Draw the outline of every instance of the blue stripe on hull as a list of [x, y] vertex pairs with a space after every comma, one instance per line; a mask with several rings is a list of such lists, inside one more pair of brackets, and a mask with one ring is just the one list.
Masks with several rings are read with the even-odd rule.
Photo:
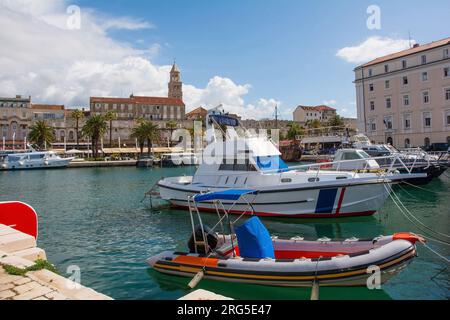
[[338, 188], [334, 188], [332, 189], [326, 189], [320, 190], [319, 195], [316, 206], [315, 213], [332, 213], [337, 193]]

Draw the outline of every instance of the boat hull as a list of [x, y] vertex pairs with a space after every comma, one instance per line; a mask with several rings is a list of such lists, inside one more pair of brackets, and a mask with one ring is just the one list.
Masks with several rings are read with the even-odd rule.
[[[158, 272], [191, 278], [199, 271], [204, 271], [204, 278], [221, 281], [247, 283], [273, 286], [310, 287], [314, 281], [318, 281], [321, 286], [366, 286], [374, 271], [380, 271], [380, 283], [386, 282], [406, 267], [416, 254], [415, 245], [407, 240], [399, 239], [368, 250], [343, 253], [336, 255], [317, 258], [271, 259], [254, 259], [228, 256], [211, 258], [193, 253], [165, 252], [147, 259], [147, 263]], [[329, 245], [333, 246], [333, 242], [318, 242], [318, 246], [326, 250]], [[343, 242], [340, 249], [345, 251], [347, 247], [351, 247], [352, 243]]]
[[[254, 214], [260, 216], [287, 217], [320, 218], [337, 218], [342, 217], [372, 215], [382, 207], [389, 194], [383, 183], [367, 183], [358, 185], [336, 186], [310, 189], [302, 188], [282, 190], [278, 189], [269, 189], [259, 190], [256, 195], [247, 195], [246, 199], [251, 203], [251, 208], [244, 199], [240, 199], [235, 205], [233, 201], [222, 201], [226, 210], [233, 214]], [[188, 197], [207, 190], [193, 189], [169, 186], [160, 183], [159, 186], [161, 198], [167, 200], [175, 207], [188, 208]], [[197, 204], [198, 209], [202, 211], [215, 211], [214, 202], [202, 202]], [[219, 191], [219, 189], [208, 191]]]
[[44, 162], [26, 162], [22, 164], [18, 163], [19, 162], [10, 163], [6, 163], [2, 165], [0, 165], [0, 171], [15, 170], [25, 170], [48, 169], [60, 169], [68, 167], [69, 164], [73, 158], [66, 158], [68, 159], [54, 160], [50, 161], [46, 163]]

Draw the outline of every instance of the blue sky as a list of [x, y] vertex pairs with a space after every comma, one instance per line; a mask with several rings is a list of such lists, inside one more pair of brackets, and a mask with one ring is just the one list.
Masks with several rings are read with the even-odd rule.
[[[125, 28], [111, 28], [106, 31], [108, 37], [129, 47], [144, 50], [154, 48], [146, 57], [156, 66], [169, 65], [175, 57], [181, 69], [183, 81], [196, 88], [204, 88], [214, 76], [230, 79], [237, 85], [248, 85], [245, 94], [241, 92], [244, 105], [253, 104], [252, 112], [258, 112], [258, 101], [262, 98], [279, 102], [283, 113], [282, 118], [291, 118], [291, 109], [299, 104], [320, 104], [327, 101], [346, 115], [356, 115], [354, 103], [353, 69], [357, 64], [336, 55], [340, 49], [359, 45], [371, 37], [401, 41], [407, 40], [409, 30], [412, 39], [422, 44], [450, 36], [449, 1], [378, 1], [348, 0], [337, 1], [247, 0], [208, 1], [204, 0], [128, 1], [113, 0], [93, 1], [72, 1], [82, 9], [89, 8], [95, 10], [96, 16], [123, 17], [148, 23], [149, 27], [129, 29]], [[381, 30], [369, 30], [365, 24], [369, 16], [366, 12], [368, 5], [377, 4], [381, 10]], [[268, 116], [267, 107], [264, 112]]]

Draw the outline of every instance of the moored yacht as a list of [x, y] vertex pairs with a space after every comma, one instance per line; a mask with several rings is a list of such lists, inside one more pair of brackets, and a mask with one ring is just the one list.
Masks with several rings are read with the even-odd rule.
[[44, 151], [40, 152], [32, 149], [30, 152], [20, 153], [15, 153], [3, 155], [3, 160], [0, 164], [0, 170], [12, 170], [35, 169], [60, 168], [66, 168], [71, 160], [75, 158], [62, 158], [52, 151]]
[[[188, 208], [188, 198], [196, 194], [233, 189], [252, 189], [257, 191], [250, 196], [254, 214], [262, 216], [303, 217], [339, 217], [363, 215], [370, 215], [380, 209], [389, 195], [389, 189], [386, 185], [403, 179], [424, 176], [423, 174], [400, 174], [394, 170], [388, 170], [381, 172], [354, 172], [330, 170], [323, 170], [320, 164], [314, 164], [289, 167], [281, 160], [279, 151], [268, 137], [255, 135], [243, 128], [238, 119], [228, 116], [220, 107], [210, 111], [206, 119], [208, 145], [204, 150], [199, 167], [194, 176], [173, 177], [161, 179], [158, 183], [161, 198], [168, 201], [175, 207]], [[224, 201], [223, 205], [230, 213], [245, 214], [248, 206], [244, 203], [233, 203]], [[199, 205], [199, 210], [210, 211], [215, 210], [216, 203], [209, 201]]]

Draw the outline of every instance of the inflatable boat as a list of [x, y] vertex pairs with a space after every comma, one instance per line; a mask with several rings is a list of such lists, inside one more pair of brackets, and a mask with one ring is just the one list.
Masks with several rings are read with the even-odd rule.
[[[225, 237], [228, 241], [221, 243], [215, 253], [206, 255], [197, 253], [165, 251], [148, 259], [147, 263], [156, 270], [163, 273], [181, 276], [192, 277], [203, 270], [205, 278], [222, 281], [250, 283], [266, 285], [300, 287], [310, 287], [314, 281], [319, 281], [320, 286], [366, 286], [367, 280], [373, 271], [375, 265], [381, 272], [381, 283], [385, 282], [402, 270], [416, 255], [415, 243], [419, 237], [409, 233], [399, 233], [389, 236], [384, 236], [366, 240], [353, 238], [340, 241], [333, 241], [329, 239], [305, 240], [301, 238], [281, 239], [273, 238], [274, 258], [246, 258], [240, 256], [238, 247], [232, 252], [230, 248], [230, 237]], [[217, 239], [223, 239], [219, 234]]]
[[[220, 203], [217, 203], [219, 222], [211, 229], [203, 223], [193, 197], [193, 206], [190, 210], [192, 227], [192, 233], [188, 243], [189, 252], [165, 251], [147, 259], [147, 263], [154, 269], [163, 273], [180, 276], [192, 277], [201, 272], [203, 278], [231, 282], [238, 282], [278, 286], [311, 287], [314, 282], [319, 282], [321, 286], [366, 286], [374, 271], [379, 271], [379, 284], [384, 283], [403, 269], [416, 255], [416, 241], [424, 241], [420, 236], [408, 232], [366, 239], [351, 238], [338, 240], [323, 238], [310, 240], [299, 237], [284, 239], [271, 236], [258, 217], [254, 216], [238, 227], [235, 222], [227, 221], [229, 217], [225, 208], [222, 216], [220, 212]], [[198, 197], [199, 202], [204, 199], [213, 200], [227, 199], [237, 201], [241, 196], [253, 192], [237, 190], [235, 192], [209, 193]], [[218, 233], [213, 230], [217, 227], [229, 226], [231, 234]], [[199, 220], [198, 226], [194, 224], [195, 211]]]

